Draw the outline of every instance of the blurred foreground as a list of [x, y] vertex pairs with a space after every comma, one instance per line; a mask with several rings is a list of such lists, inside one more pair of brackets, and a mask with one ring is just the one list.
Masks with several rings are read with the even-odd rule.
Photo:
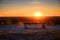
[[0, 29], [0, 40], [60, 40], [60, 26], [45, 26], [45, 28], [37, 28], [33, 27], [35, 28], [30, 27], [30, 29], [26, 29], [23, 27], [22, 27], [15, 25], [9, 25], [11, 26], [7, 25], [9, 26], [4, 26], [3, 28], [3, 25]]
[[[32, 20], [29, 19], [29, 21], [25, 19], [25, 20], [24, 19], [21, 19], [19, 18], [19, 21], [15, 19], [13, 19], [13, 18], [11, 19], [11, 18], [8, 18], [8, 19], [7, 18], [0, 18], [0, 40], [60, 40], [60, 19], [59, 19], [60, 17], [57, 19], [56, 18], [52, 18], [53, 19], [45, 20], [45, 21], [41, 21], [40, 20], [37, 23], [34, 23], [35, 21], [34, 22]], [[43, 22], [46, 22], [46, 23], [43, 23]], [[24, 23], [22, 21], [24, 21]], [[17, 18], [18, 19], [18, 18]], [[51, 21], [52, 20], [52, 21]], [[55, 21], [56, 20], [56, 21]], [[12, 22], [11, 22], [12, 21]], [[17, 23], [18, 22], [18, 23]], [[42, 23], [42, 24], [41, 23]], [[43, 24], [43, 25], [42, 25]], [[57, 25], [58, 24], [58, 25]]]

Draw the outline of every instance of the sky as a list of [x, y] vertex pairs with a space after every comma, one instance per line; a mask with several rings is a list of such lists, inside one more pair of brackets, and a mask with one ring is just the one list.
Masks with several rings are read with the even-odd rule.
[[0, 17], [3, 16], [32, 16], [36, 11], [40, 12], [45, 16], [60, 16], [60, 14], [59, 7], [60, 9], [59, 5], [59, 1], [57, 0], [0, 0]]

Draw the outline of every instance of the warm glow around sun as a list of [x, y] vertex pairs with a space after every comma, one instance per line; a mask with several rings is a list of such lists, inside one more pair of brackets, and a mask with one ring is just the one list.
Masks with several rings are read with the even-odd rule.
[[34, 16], [40, 17], [38, 16], [43, 16], [41, 12], [36, 12], [35, 11]]
[[37, 12], [34, 12], [33, 17], [34, 15], [34, 20], [38, 22], [40, 22], [37, 20], [43, 20], [44, 19], [43, 15], [44, 16], [42, 12], [39, 11], [35, 11]]

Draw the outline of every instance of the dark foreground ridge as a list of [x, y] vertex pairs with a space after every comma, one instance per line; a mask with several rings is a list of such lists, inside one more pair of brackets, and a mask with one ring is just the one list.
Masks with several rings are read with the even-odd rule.
[[1, 34], [0, 36], [0, 40], [60, 40], [60, 32], [58, 31], [46, 31], [44, 32], [37, 32], [32, 34], [30, 33], [9, 33]]
[[[32, 21], [31, 18], [28, 17], [27, 19], [26, 17], [21, 18], [21, 17], [0, 17], [0, 40], [60, 40], [60, 17], [49, 17], [46, 20], [44, 20], [47, 23], [47, 25], [45, 25], [44, 24], [42, 25], [43, 27], [42, 28], [37, 28], [36, 23], [33, 23], [33, 18], [32, 18]], [[39, 22], [44, 22], [39, 20]], [[32, 24], [30, 24], [30, 22], [32, 22]], [[22, 20], [24, 23], [21, 22]], [[40, 25], [38, 27], [41, 27]], [[25, 23], [26, 25], [23, 24]], [[20, 25], [19, 23], [21, 23]], [[52, 23], [51, 25], [50, 23]], [[49, 22], [51, 22], [49, 23]], [[57, 24], [59, 24], [57, 25]], [[26, 22], [27, 22], [27, 23]], [[29, 23], [28, 22], [29, 22]], [[22, 26], [21, 26], [22, 25]], [[24, 25], [24, 26], [23, 25]], [[27, 27], [26, 27], [27, 26]]]

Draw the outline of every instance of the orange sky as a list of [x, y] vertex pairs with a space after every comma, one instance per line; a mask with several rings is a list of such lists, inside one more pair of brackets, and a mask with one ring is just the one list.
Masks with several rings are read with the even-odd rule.
[[60, 10], [59, 12], [58, 8], [52, 8], [54, 7], [50, 8], [52, 7], [48, 8], [50, 7], [41, 6], [35, 7], [37, 6], [30, 6], [28, 7], [21, 8], [17, 9], [18, 8], [13, 9], [15, 8], [13, 7], [9, 9], [10, 8], [3, 10], [2, 8], [0, 15], [1, 16], [32, 16], [32, 13], [33, 15], [36, 11], [43, 12], [41, 13], [45, 15], [44, 16], [48, 15], [49, 17], [49, 15], [58, 16], [59, 15], [60, 17]]
[[0, 16], [33, 16], [33, 15], [36, 11], [41, 12], [43, 12], [41, 13], [45, 15], [43, 16], [60, 16], [60, 10], [59, 9], [60, 7], [56, 6], [46, 5], [39, 4], [35, 5], [37, 4], [28, 5], [24, 5], [20, 6], [22, 5], [19, 6], [14, 4], [10, 4], [8, 5], [3, 5], [3, 7], [1, 7], [0, 12]]

